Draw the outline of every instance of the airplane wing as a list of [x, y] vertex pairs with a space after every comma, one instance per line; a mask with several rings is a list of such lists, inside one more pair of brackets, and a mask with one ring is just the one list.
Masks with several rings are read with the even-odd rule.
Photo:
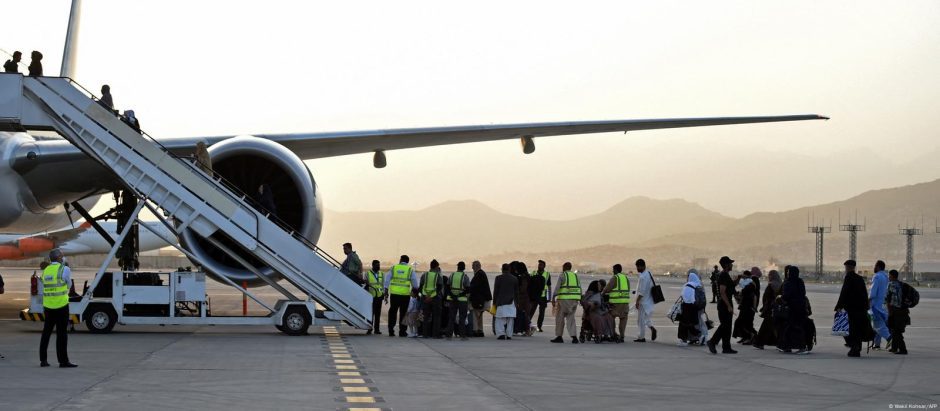
[[[622, 132], [659, 129], [811, 120], [829, 120], [824, 116], [810, 114], [805, 115], [733, 117], [650, 119], [562, 122], [458, 126], [377, 130], [284, 134], [251, 134], [257, 137], [264, 138], [280, 143], [305, 160], [380, 151], [513, 139], [614, 132]], [[35, 142], [41, 153], [41, 161], [50, 162], [80, 161], [86, 158], [77, 148], [61, 138], [53, 138]], [[160, 143], [179, 155], [191, 155], [196, 142], [203, 141], [210, 145], [235, 136], [215, 136], [209, 137], [159, 138]], [[20, 153], [25, 158], [27, 152]]]
[[[790, 115], [780, 116], [655, 119], [592, 121], [462, 126], [335, 132], [287, 134], [253, 134], [257, 137], [266, 138], [284, 145], [303, 159], [311, 159], [388, 150], [513, 139], [612, 132], [621, 132], [658, 129], [808, 120], [828, 120], [828, 117], [816, 115]], [[211, 144], [234, 136], [218, 136], [213, 137], [180, 138], [160, 139], [161, 143], [172, 149], [183, 149], [191, 151], [195, 141], [204, 140]]]
[[79, 235], [88, 230], [91, 225], [84, 221], [80, 226], [73, 228], [67, 228], [59, 230], [47, 232], [46, 234], [39, 236], [51, 240], [56, 244], [62, 244], [68, 241], [77, 239]]

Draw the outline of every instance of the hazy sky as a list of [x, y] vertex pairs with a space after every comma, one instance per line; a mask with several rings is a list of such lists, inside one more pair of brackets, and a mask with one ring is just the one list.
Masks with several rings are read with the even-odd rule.
[[[77, 79], [91, 90], [110, 83], [117, 107], [134, 109], [151, 135], [168, 137], [273, 132], [299, 132], [546, 121], [819, 113], [833, 117], [828, 121], [653, 131], [537, 139], [534, 155], [522, 156], [517, 140], [387, 152], [389, 167], [373, 170], [369, 154], [308, 161], [325, 197], [326, 207], [336, 210], [418, 209], [449, 199], [477, 199], [502, 211], [542, 218], [570, 218], [600, 211], [627, 197], [684, 198], [730, 216], [787, 209], [845, 198], [866, 190], [940, 178], [937, 138], [940, 118], [940, 1], [638, 2], [434, 2], [122, 1], [84, 0]], [[47, 73], [58, 73], [69, 5], [67, 0], [4, 1], [0, 49], [42, 50]]]

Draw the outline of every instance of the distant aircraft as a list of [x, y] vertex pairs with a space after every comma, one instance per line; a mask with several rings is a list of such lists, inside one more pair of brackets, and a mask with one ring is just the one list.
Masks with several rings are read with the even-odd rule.
[[[98, 233], [90, 229], [91, 225], [86, 222], [77, 227], [71, 227], [49, 232], [30, 235], [14, 234], [0, 234], [0, 260], [19, 260], [37, 257], [45, 257], [51, 249], [58, 248], [63, 251], [65, 255], [100, 254], [107, 254], [112, 246]], [[139, 231], [140, 252], [156, 250], [170, 245], [148, 229], [142, 228]], [[173, 238], [171, 231], [160, 223], [154, 222], [145, 224], [168, 238]], [[118, 236], [116, 222], [99, 222], [102, 228], [114, 238]]]

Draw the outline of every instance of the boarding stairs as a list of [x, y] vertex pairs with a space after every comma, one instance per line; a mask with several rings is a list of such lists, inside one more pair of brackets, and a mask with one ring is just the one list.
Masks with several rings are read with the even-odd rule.
[[[222, 244], [212, 239], [213, 234], [223, 233], [247, 253], [264, 263], [292, 285], [325, 308], [322, 314], [326, 319], [346, 322], [360, 329], [370, 329], [372, 320], [372, 296], [340, 272], [338, 262], [309, 241], [249, 203], [249, 198], [219, 177], [208, 175], [189, 161], [177, 157], [155, 140], [137, 132], [100, 104], [85, 90], [68, 78], [46, 77], [29, 77], [0, 74], [0, 126], [4, 129], [41, 129], [54, 130], [91, 157], [113, 171], [129, 189], [135, 190], [142, 203], [152, 203], [177, 224], [171, 226], [178, 234], [188, 228], [222, 248]], [[271, 285], [283, 291], [277, 284], [261, 276], [256, 267], [246, 267]]]

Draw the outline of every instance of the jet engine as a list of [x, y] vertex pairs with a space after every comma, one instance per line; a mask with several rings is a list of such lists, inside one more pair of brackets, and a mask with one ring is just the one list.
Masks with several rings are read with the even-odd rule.
[[[212, 145], [209, 149], [213, 170], [246, 195], [254, 206], [259, 207], [259, 188], [263, 185], [269, 186], [273, 194], [274, 210], [269, 210], [292, 230], [314, 243], [319, 239], [322, 226], [322, 199], [311, 172], [298, 156], [283, 146], [269, 140], [252, 136], [240, 136]], [[180, 237], [181, 245], [203, 261], [205, 271], [217, 279], [223, 276], [239, 284], [247, 283], [250, 287], [264, 285], [264, 281], [242, 266], [234, 259], [191, 230], [185, 230]], [[213, 237], [237, 252], [263, 275], [276, 281], [280, 277], [261, 262], [242, 251], [236, 243], [223, 234], [217, 232]]]

